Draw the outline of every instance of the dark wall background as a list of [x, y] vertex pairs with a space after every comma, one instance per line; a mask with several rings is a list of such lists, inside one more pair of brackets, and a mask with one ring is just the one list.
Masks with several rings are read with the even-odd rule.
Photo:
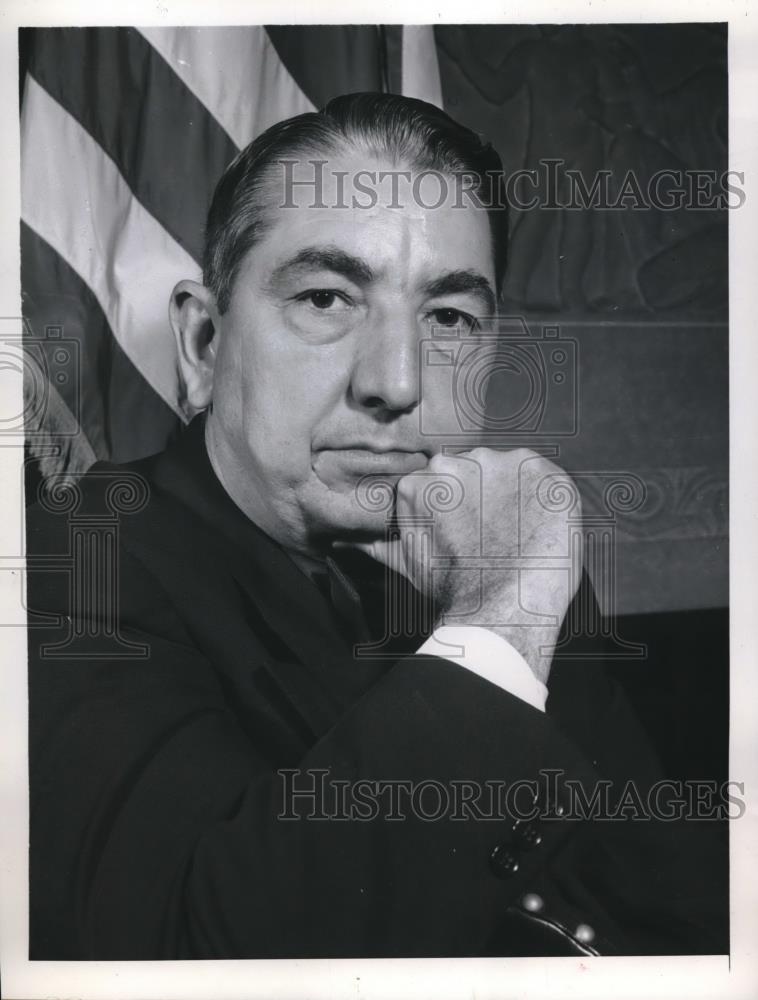
[[[619, 610], [629, 613], [723, 607], [727, 604], [728, 358], [728, 209], [578, 210], [544, 208], [511, 212], [511, 244], [505, 290], [507, 311], [526, 317], [534, 335], [549, 323], [578, 343], [577, 434], [560, 440], [560, 461], [573, 472], [629, 471], [645, 483], [645, 501], [635, 510], [617, 515]], [[565, 168], [579, 170], [589, 185], [599, 171], [609, 170], [612, 201], [628, 171], [633, 171], [644, 193], [656, 170], [713, 171], [720, 177], [727, 169], [727, 40], [725, 24], [660, 25], [471, 25], [435, 27], [445, 108], [455, 117], [488, 137], [499, 150], [507, 172], [538, 168], [540, 161], [559, 159], [559, 201], [568, 194], [560, 179]], [[493, 412], [508, 411], [507, 387], [492, 384], [489, 403]], [[585, 505], [594, 510], [601, 487], [585, 478]]]
[[[611, 170], [616, 191], [626, 171], [633, 169], [643, 186], [655, 171], [666, 169], [727, 170], [727, 67], [726, 26], [717, 24], [663, 25], [574, 25], [543, 27], [528, 25], [444, 26], [435, 28], [445, 109], [471, 127], [486, 134], [498, 148], [508, 173], [554, 157], [589, 177], [603, 169]], [[728, 300], [726, 212], [715, 210], [684, 210], [673, 212], [583, 212], [549, 211], [514, 213], [507, 297], [516, 309], [561, 311], [565, 318], [601, 314], [615, 319], [657, 316], [725, 321]]]

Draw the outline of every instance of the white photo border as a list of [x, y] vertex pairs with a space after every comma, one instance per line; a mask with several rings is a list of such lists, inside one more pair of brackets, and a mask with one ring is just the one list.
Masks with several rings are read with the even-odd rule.
[[[348, 3], [281, 0], [218, 0], [212, 5], [191, 0], [112, 0], [108, 5], [87, 0], [7, 0], [0, 18], [0, 112], [4, 145], [0, 256], [0, 317], [20, 317], [19, 221], [20, 217], [17, 29], [23, 25], [357, 23], [619, 23], [729, 21], [729, 168], [744, 173], [745, 204], [730, 214], [730, 539], [731, 666], [730, 779], [744, 784], [745, 815], [731, 825], [731, 956], [509, 959], [96, 962], [29, 962], [28, 957], [28, 837], [26, 634], [23, 626], [2, 628], [0, 655], [0, 975], [7, 1000], [35, 1000], [48, 997], [114, 1000], [193, 998], [358, 998], [476, 997], [625, 998], [653, 997], [752, 998], [758, 995], [758, 645], [756, 634], [758, 543], [758, 392], [752, 382], [758, 372], [758, 139], [758, 12], [754, 0], [622, 0], [472, 2], [460, 5], [402, 0], [385, 0], [380, 13], [364, 0]], [[0, 446], [0, 559], [17, 552], [23, 533], [22, 448]], [[18, 610], [19, 580], [14, 571], [0, 573], [0, 612]], [[0, 386], [4, 405], [21, 407], [21, 379], [3, 371]]]

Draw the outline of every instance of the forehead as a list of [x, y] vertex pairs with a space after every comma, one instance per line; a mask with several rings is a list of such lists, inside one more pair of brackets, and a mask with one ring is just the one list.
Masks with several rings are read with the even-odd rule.
[[477, 270], [494, 285], [494, 264], [487, 213], [462, 197], [453, 178], [437, 172], [419, 170], [364, 154], [347, 153], [294, 158], [276, 166], [267, 178], [265, 192], [268, 208], [265, 235], [249, 254], [248, 266], [262, 274], [272, 271], [300, 249], [320, 244], [335, 246], [367, 262], [378, 279], [407, 285], [449, 270]]

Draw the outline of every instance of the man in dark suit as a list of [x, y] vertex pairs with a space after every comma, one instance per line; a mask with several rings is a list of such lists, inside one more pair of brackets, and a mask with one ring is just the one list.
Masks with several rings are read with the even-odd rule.
[[725, 947], [722, 874], [708, 838], [689, 823], [582, 821], [571, 789], [589, 795], [603, 777], [614, 802], [630, 778], [642, 801], [655, 786], [658, 770], [641, 732], [595, 659], [551, 669], [568, 607], [592, 599], [568, 541], [576, 535], [565, 504], [549, 504], [540, 490], [574, 491], [561, 469], [531, 451], [468, 447], [445, 451], [452, 401], [449, 381], [419, 370], [420, 345], [439, 333], [456, 343], [493, 312], [504, 269], [504, 213], [485, 198], [488, 173], [502, 170], [495, 151], [431, 106], [398, 97], [356, 94], [271, 129], [240, 154], [219, 183], [209, 215], [203, 283], [180, 281], [170, 302], [190, 425], [170, 450], [129, 467], [97, 466], [76, 485], [50, 491], [29, 514], [31, 881], [31, 957], [103, 959], [578, 954], [721, 950]]

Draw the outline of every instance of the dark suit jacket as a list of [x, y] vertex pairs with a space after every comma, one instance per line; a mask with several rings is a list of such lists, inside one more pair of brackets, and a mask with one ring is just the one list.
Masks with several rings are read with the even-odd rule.
[[[411, 655], [422, 637], [397, 635], [382, 658], [354, 658], [350, 622], [282, 549], [244, 517], [220, 486], [208, 462], [199, 419], [168, 452], [130, 467], [98, 466], [81, 481], [75, 510], [58, 499], [31, 508], [28, 519], [30, 637], [31, 957], [38, 959], [118, 959], [319, 956], [453, 956], [726, 950], [724, 861], [711, 852], [710, 837], [685, 824], [579, 822], [559, 817], [566, 777], [591, 785], [600, 775], [621, 784], [634, 777], [643, 791], [657, 776], [655, 761], [623, 699], [596, 663], [556, 666], [546, 715], [450, 661]], [[562, 779], [540, 797], [541, 820], [463, 819], [285, 820], [285, 768], [326, 770], [330, 780], [476, 781], [537, 779], [541, 769], [559, 769]], [[357, 556], [348, 565], [375, 637], [382, 635], [385, 585], [382, 568]], [[106, 588], [97, 574], [95, 593], [108, 593], [118, 605], [118, 635], [110, 631], [108, 603], [87, 596], [92, 570], [114, 558], [116, 569]], [[146, 503], [112, 487], [122, 477], [143, 477], [149, 493]]]

